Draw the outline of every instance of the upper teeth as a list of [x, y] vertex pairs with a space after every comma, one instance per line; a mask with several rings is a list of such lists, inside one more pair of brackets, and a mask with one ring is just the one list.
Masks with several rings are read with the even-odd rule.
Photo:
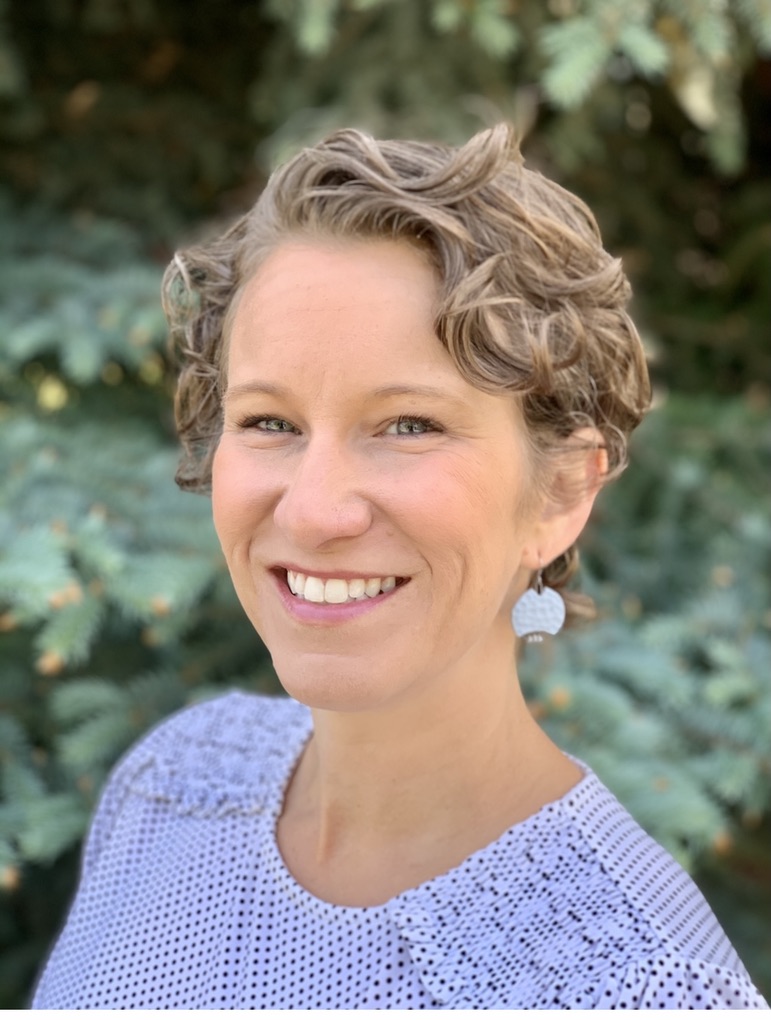
[[323, 579], [298, 572], [287, 570], [288, 587], [296, 595], [312, 602], [340, 604], [349, 601], [375, 597], [381, 592], [388, 592], [396, 586], [396, 576], [364, 578], [349, 580], [335, 578]]

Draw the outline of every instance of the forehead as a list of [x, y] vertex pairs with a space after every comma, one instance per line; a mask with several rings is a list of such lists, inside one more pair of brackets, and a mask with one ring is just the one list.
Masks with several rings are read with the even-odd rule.
[[408, 238], [368, 237], [339, 237], [321, 234], [317, 236], [299, 234], [287, 238], [268, 252], [255, 269], [252, 278], [265, 282], [293, 271], [301, 271], [321, 281], [335, 276], [336, 270], [342, 265], [361, 267], [361, 275], [365, 275], [370, 264], [375, 263], [380, 267], [398, 273], [400, 269], [411, 275], [419, 266], [427, 278], [435, 279], [435, 268], [430, 252], [421, 244]]
[[329, 413], [336, 404], [410, 392], [445, 401], [463, 410], [464, 420], [490, 423], [494, 420], [520, 432], [522, 425], [518, 401], [508, 393], [493, 394], [478, 389], [461, 372], [434, 330], [439, 292], [437, 273], [425, 253], [405, 241], [378, 240], [332, 243], [290, 241], [277, 248], [246, 283], [232, 321], [227, 366], [226, 399], [255, 388], [300, 394]]
[[366, 359], [377, 356], [381, 362], [388, 357], [414, 364], [426, 361], [457, 373], [454, 363], [437, 338], [434, 327], [438, 288], [436, 275], [426, 255], [405, 241], [377, 241], [325, 242], [291, 241], [273, 251], [244, 285], [232, 317], [228, 339], [230, 372], [245, 360], [277, 365], [299, 359], [317, 363], [345, 358], [350, 369], [352, 357], [360, 368]]
[[400, 240], [298, 240], [284, 242], [270, 253], [243, 286], [239, 306], [246, 305], [252, 315], [259, 315], [261, 303], [268, 302], [269, 311], [277, 303], [293, 313], [305, 311], [338, 311], [342, 316], [348, 308], [363, 313], [363, 305], [382, 311], [388, 308], [390, 294], [397, 289], [412, 309], [433, 311], [439, 289], [436, 274], [427, 256], [415, 246]]

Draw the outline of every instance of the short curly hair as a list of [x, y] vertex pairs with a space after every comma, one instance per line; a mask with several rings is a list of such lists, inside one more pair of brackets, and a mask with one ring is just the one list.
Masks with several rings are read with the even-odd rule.
[[[590, 425], [601, 433], [609, 461], [605, 481], [615, 478], [626, 466], [628, 437], [650, 405], [650, 387], [642, 342], [626, 309], [632, 292], [620, 262], [604, 250], [595, 217], [581, 199], [524, 165], [511, 127], [501, 124], [476, 135], [461, 147], [411, 141], [380, 141], [358, 130], [343, 130], [306, 149], [274, 171], [253, 208], [218, 239], [175, 254], [163, 280], [164, 306], [181, 365], [176, 401], [177, 424], [183, 450], [176, 482], [185, 489], [209, 491], [212, 460], [221, 432], [228, 328], [243, 287], [270, 252], [289, 239], [404, 239], [421, 246], [436, 267], [440, 291], [435, 331], [465, 378], [483, 391], [517, 393], [532, 447], [546, 456], [579, 428]], [[564, 588], [578, 567], [577, 550], [573, 547], [544, 569], [544, 581], [564, 593], [569, 616], [586, 615], [586, 600]]]

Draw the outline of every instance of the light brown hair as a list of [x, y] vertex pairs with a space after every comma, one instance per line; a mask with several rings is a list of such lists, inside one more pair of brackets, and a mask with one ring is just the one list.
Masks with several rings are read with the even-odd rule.
[[[579, 427], [591, 426], [600, 432], [609, 459], [606, 481], [616, 477], [626, 465], [628, 436], [649, 408], [650, 390], [642, 343], [626, 308], [632, 291], [619, 261], [605, 252], [594, 216], [581, 200], [540, 174], [525, 168], [510, 127], [502, 124], [478, 134], [461, 147], [406, 141], [379, 141], [358, 130], [344, 130], [303, 151], [273, 173], [254, 207], [217, 240], [176, 254], [163, 283], [164, 305], [181, 364], [176, 403], [177, 423], [183, 450], [176, 482], [185, 489], [208, 491], [211, 479], [211, 461], [220, 436], [228, 325], [242, 288], [268, 254], [289, 238], [347, 239], [403, 238], [422, 247], [437, 269], [440, 293], [435, 332], [465, 378], [482, 390], [518, 394], [532, 448], [546, 462]], [[570, 616], [581, 615], [586, 601], [564, 589], [577, 567], [577, 550], [573, 547], [544, 569], [544, 582], [563, 591]]]

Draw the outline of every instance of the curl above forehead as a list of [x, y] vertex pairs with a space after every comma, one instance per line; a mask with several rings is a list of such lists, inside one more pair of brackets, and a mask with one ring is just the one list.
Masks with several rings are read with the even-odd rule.
[[583, 201], [539, 174], [525, 168], [510, 127], [501, 125], [478, 135], [461, 148], [411, 141], [378, 141], [357, 130], [341, 131], [282, 165], [273, 174], [246, 220], [238, 267], [241, 280], [249, 274], [270, 249], [292, 234], [344, 238], [398, 237], [415, 241], [432, 253], [447, 293], [459, 285], [473, 268], [488, 264], [489, 276], [502, 272], [509, 261], [518, 267], [515, 279], [524, 297], [541, 304], [555, 294], [557, 279], [567, 287], [613, 260], [603, 251], [596, 221]]

